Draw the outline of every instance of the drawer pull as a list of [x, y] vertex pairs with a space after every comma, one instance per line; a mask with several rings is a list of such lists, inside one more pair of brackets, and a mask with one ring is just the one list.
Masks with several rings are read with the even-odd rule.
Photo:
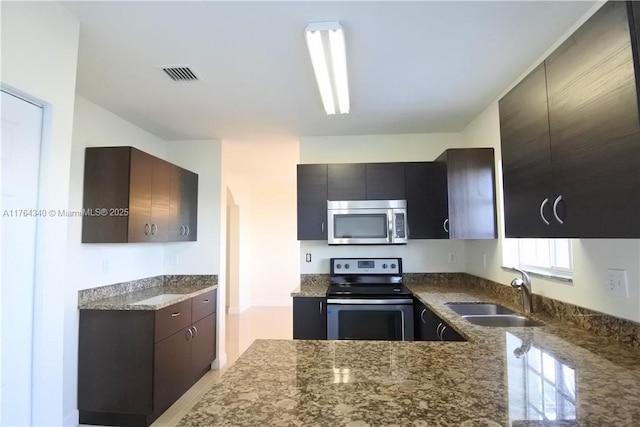
[[177, 313], [173, 313], [172, 312], [171, 317], [176, 317], [180, 315], [181, 313], [179, 312], [175, 312]]
[[194, 331], [193, 338], [196, 338], [198, 333], [197, 327], [194, 324], [193, 329]]
[[202, 301], [204, 302], [202, 303], [207, 303], [211, 300], [208, 299], [206, 299]]

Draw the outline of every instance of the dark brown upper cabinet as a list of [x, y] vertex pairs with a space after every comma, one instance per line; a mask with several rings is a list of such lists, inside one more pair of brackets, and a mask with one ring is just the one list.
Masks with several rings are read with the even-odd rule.
[[297, 166], [297, 232], [298, 240], [327, 240], [327, 228], [326, 230], [328, 193], [327, 186], [327, 164], [307, 164]]
[[609, 2], [598, 11], [536, 69], [500, 101], [501, 142], [502, 146], [506, 237], [551, 237], [606, 238], [640, 237], [640, 121], [638, 109], [638, 64], [636, 38], [637, 23], [633, 13], [634, 5], [621, 2]]
[[366, 189], [366, 165], [362, 163], [352, 164], [328, 164], [328, 200], [336, 201], [349, 200], [366, 200], [367, 196]]
[[197, 175], [189, 172], [184, 174], [174, 165], [132, 147], [90, 147], [85, 150], [85, 167], [84, 174], [82, 243], [95, 243], [158, 242], [181, 240], [195, 240], [197, 233]]
[[371, 163], [365, 165], [366, 185], [366, 200], [406, 200], [405, 181], [405, 170], [404, 163]]
[[505, 223], [506, 235], [510, 237], [533, 237], [547, 235], [558, 223], [544, 220], [552, 216], [552, 206], [549, 200], [553, 190], [546, 82], [545, 65], [541, 64], [505, 96], [499, 102], [502, 157]]
[[198, 181], [198, 175], [185, 169], [173, 165], [171, 173], [170, 204], [169, 241], [197, 241], [197, 236]]
[[414, 239], [448, 239], [448, 234], [445, 230], [444, 220], [448, 217], [447, 196], [447, 174], [446, 165], [436, 162], [414, 162], [405, 164], [405, 188], [407, 204], [407, 214], [409, 238]]
[[497, 223], [495, 189], [495, 177], [494, 154], [493, 148], [466, 148], [464, 149], [448, 149], [435, 161], [446, 168], [447, 180], [447, 198], [448, 216], [440, 222], [450, 239], [497, 239]]

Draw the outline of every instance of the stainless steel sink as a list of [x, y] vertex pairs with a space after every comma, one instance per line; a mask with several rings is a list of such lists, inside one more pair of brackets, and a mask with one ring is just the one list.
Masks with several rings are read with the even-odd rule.
[[515, 315], [515, 312], [503, 306], [497, 304], [482, 302], [479, 303], [475, 302], [449, 302], [445, 303], [451, 310], [462, 316], [471, 315]]
[[515, 314], [509, 315], [464, 315], [461, 317], [469, 322], [480, 326], [499, 327], [521, 327], [542, 326], [543, 323]]

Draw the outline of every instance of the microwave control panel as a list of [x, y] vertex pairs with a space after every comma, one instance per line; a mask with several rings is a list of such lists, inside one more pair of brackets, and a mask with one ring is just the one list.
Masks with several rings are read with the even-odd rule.
[[402, 270], [401, 262], [401, 258], [331, 258], [330, 261], [332, 274], [338, 275], [353, 274], [401, 274]]

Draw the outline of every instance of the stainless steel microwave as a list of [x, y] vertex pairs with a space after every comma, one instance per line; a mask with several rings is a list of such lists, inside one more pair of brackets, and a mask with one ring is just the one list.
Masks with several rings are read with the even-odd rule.
[[354, 245], [369, 244], [406, 244], [408, 240], [408, 233], [406, 200], [359, 200], [357, 201], [328, 201], [328, 244], [333, 245], [350, 244]]

